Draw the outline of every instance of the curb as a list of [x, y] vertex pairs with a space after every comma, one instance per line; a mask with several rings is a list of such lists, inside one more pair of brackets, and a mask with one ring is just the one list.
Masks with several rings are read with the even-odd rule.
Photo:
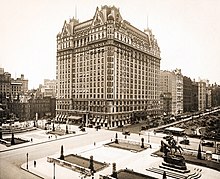
[[45, 178], [33, 172], [22, 167], [23, 163], [20, 167], [21, 169], [34, 175], [42, 179], [43, 179]]
[[54, 139], [47, 141], [39, 142], [34, 144], [30, 144], [25, 146], [21, 146], [16, 148], [7, 149], [5, 150], [1, 150], [0, 153], [1, 153], [13, 150], [24, 148], [32, 146], [41, 144], [55, 141], [64, 139], [73, 137], [78, 136], [84, 135], [89, 133], [85, 132], [85, 133], [77, 134], [76, 134], [73, 136], [67, 136], [62, 138]]

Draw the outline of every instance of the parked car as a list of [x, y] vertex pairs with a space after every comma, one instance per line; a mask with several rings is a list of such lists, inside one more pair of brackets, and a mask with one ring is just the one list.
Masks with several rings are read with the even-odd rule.
[[80, 131], [85, 132], [85, 128], [83, 127], [84, 128], [80, 128]]
[[189, 140], [187, 139], [185, 139], [179, 142], [180, 144], [189, 145]]
[[130, 135], [130, 131], [127, 130], [122, 133], [124, 135]]
[[93, 128], [93, 126], [94, 125], [90, 124], [89, 123], [88, 128]]
[[202, 146], [213, 147], [214, 146], [214, 142], [202, 142]]
[[145, 126], [141, 126], [141, 130], [146, 130], [146, 127]]
[[118, 126], [118, 128], [122, 128], [124, 126], [122, 124]]
[[166, 136], [164, 136], [163, 139], [168, 139], [172, 136], [168, 135]]
[[101, 127], [102, 126], [98, 125], [94, 127], [97, 129], [101, 129]]
[[81, 128], [80, 129], [84, 127], [82, 124], [77, 128]]

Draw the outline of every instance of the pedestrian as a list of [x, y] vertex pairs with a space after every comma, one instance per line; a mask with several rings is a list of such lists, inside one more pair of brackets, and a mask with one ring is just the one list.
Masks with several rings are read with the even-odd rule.
[[36, 161], [34, 159], [34, 167], [36, 167]]
[[50, 139], [50, 135], [48, 138]]
[[96, 145], [95, 141], [94, 143], [94, 147]]
[[33, 141], [32, 137], [31, 139], [31, 143]]

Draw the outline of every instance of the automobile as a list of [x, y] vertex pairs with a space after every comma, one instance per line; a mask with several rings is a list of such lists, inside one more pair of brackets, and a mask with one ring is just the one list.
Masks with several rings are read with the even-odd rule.
[[81, 130], [79, 131], [85, 132], [85, 128], [83, 127], [79, 129]]
[[187, 139], [185, 139], [179, 142], [180, 144], [189, 145], [189, 140]]
[[124, 126], [122, 124], [118, 126], [118, 128], [122, 128]]
[[102, 126], [98, 125], [94, 127], [97, 129], [101, 129], [101, 127]]
[[130, 131], [127, 130], [122, 133], [124, 135], [130, 135]]
[[91, 128], [93, 128], [93, 126], [94, 125], [90, 124], [86, 127]]
[[168, 135], [166, 136], [164, 136], [163, 139], [168, 139], [172, 136]]
[[141, 126], [141, 130], [146, 130], [146, 126]]
[[203, 145], [201, 146], [213, 147], [214, 145], [214, 143], [212, 142], [205, 142], [205, 141], [201, 143]]
[[83, 125], [81, 125], [77, 128], [81, 128], [79, 129], [83, 128]]

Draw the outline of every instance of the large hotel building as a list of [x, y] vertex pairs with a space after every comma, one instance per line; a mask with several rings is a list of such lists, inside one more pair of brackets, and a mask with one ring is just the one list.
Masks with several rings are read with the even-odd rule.
[[141, 31], [122, 18], [118, 8], [106, 6], [102, 6], [101, 9], [97, 8], [93, 18], [84, 22], [80, 22], [72, 17], [69, 22], [65, 21], [62, 30], [57, 36], [57, 56], [56, 67], [57, 89], [57, 97], [56, 106], [57, 120], [67, 120], [82, 121], [87, 125], [89, 124], [100, 125], [104, 127], [115, 127], [119, 125], [124, 125], [147, 115], [156, 115], [160, 112], [158, 82], [159, 84], [160, 64], [160, 50], [158, 46], [157, 41], [152, 33], [149, 29]]

